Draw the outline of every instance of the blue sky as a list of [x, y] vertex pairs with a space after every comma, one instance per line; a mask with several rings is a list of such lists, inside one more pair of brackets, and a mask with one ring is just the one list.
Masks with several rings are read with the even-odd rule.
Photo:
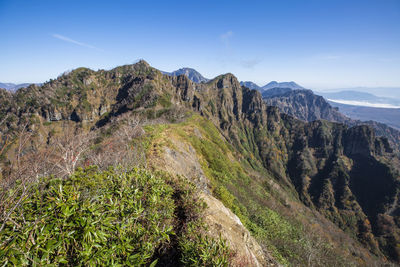
[[339, 0], [257, 1], [253, 0], [241, 1], [122, 1], [26, 0], [0, 0], [0, 82], [42, 82], [56, 77], [64, 71], [83, 66], [95, 69], [109, 69], [119, 65], [132, 63], [141, 57], [158, 69], [170, 71], [183, 67], [193, 67], [209, 79], [223, 73], [231, 72], [241, 80], [250, 80], [262, 85], [272, 80], [283, 81], [295, 81], [308, 88], [319, 89], [360, 86], [400, 86], [400, 0]]

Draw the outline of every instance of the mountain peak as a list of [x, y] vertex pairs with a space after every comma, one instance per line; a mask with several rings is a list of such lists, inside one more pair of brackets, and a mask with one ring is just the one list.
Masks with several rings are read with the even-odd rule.
[[134, 64], [135, 65], [143, 65], [147, 67], [150, 67], [150, 64], [146, 61], [143, 59], [141, 59]]
[[171, 76], [175, 76], [184, 75], [188, 77], [191, 80], [196, 83], [208, 82], [209, 80], [200, 74], [199, 72], [192, 68], [184, 67], [172, 72], [166, 72], [162, 71], [162, 73]]
[[255, 82], [247, 81], [241, 81], [240, 83], [241, 85], [253, 90], [261, 90], [261, 87], [254, 83]]
[[265, 85], [266, 86], [261, 87], [264, 91], [269, 89], [276, 88], [288, 88], [293, 90], [304, 89], [306, 89], [305, 88], [299, 85], [295, 82], [294, 81], [286, 82], [282, 82], [272, 81]]

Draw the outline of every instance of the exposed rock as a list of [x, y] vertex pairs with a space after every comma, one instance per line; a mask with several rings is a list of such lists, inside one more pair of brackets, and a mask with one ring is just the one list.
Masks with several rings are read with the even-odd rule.
[[[221, 235], [235, 252], [233, 266], [236, 264], [242, 266], [279, 266], [271, 256], [265, 253], [260, 246], [243, 225], [238, 217], [223, 205], [222, 202], [215, 198], [211, 195], [208, 186], [209, 182], [204, 174], [195, 150], [191, 145], [184, 142], [178, 138], [173, 138], [169, 135], [168, 139], [170, 144], [164, 147], [162, 151], [153, 151], [149, 159], [153, 168], [164, 170], [172, 174], [183, 176], [195, 183], [201, 192], [201, 197], [207, 204], [205, 221], [209, 227], [209, 233], [213, 236], [217, 238]], [[199, 132], [195, 127], [194, 133]]]

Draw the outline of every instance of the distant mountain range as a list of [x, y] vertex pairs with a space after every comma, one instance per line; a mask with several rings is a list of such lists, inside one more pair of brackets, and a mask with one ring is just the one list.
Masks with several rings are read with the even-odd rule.
[[350, 105], [359, 106], [364, 106], [388, 108], [400, 108], [400, 99], [385, 97], [380, 97], [370, 93], [355, 91], [341, 91], [337, 92], [316, 92], [320, 95], [333, 102]]
[[280, 82], [272, 81], [270, 82], [261, 88], [265, 91], [266, 90], [267, 90], [275, 88], [288, 88], [293, 90], [304, 89], [306, 89], [305, 88], [292, 81], [290, 82]]
[[329, 92], [330, 92], [353, 91], [365, 93], [369, 93], [379, 97], [393, 98], [400, 99], [400, 87], [354, 87], [352, 88], [346, 88], [330, 89]]
[[272, 81], [267, 84], [263, 86], [259, 86], [256, 84], [250, 81], [243, 81], [239, 83], [243, 86], [245, 86], [250, 89], [254, 89], [258, 90], [262, 92], [271, 89], [276, 88], [287, 89], [296, 90], [301, 89], [305, 89], [305, 88], [292, 81], [290, 82], [282, 82]]
[[15, 84], [13, 83], [0, 83], [0, 88], [3, 88], [10, 91], [14, 92], [19, 89], [21, 88], [28, 87], [28, 86], [33, 83], [29, 83]]
[[253, 82], [249, 81], [241, 81], [240, 84], [241, 85], [253, 90], [257, 90], [262, 91], [262, 87], [259, 86]]
[[199, 83], [206, 82], [210, 80], [208, 79], [203, 76], [198, 72], [195, 70], [191, 68], [181, 68], [181, 69], [171, 72], [160, 71], [162, 72], [162, 73], [170, 76], [174, 76], [185, 75], [191, 80], [194, 82]]

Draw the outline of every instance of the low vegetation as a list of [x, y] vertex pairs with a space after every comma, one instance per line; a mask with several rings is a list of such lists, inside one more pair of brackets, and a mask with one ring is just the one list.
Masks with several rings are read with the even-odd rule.
[[[211, 238], [205, 234], [205, 226], [202, 221], [203, 204], [197, 197], [193, 186], [183, 179], [173, 179], [165, 173], [152, 173], [137, 168], [125, 173], [113, 168], [105, 171], [98, 171], [96, 167], [76, 170], [68, 179], [44, 179], [30, 188], [31, 192], [10, 215], [7, 221], [0, 221], [5, 226], [0, 236], [0, 261], [2, 265], [33, 266], [65, 264], [71, 266], [121, 265], [130, 266], [154, 265], [167, 261], [171, 264], [191, 266], [227, 266], [230, 252], [224, 241]], [[11, 189], [7, 194], [21, 194]]]

